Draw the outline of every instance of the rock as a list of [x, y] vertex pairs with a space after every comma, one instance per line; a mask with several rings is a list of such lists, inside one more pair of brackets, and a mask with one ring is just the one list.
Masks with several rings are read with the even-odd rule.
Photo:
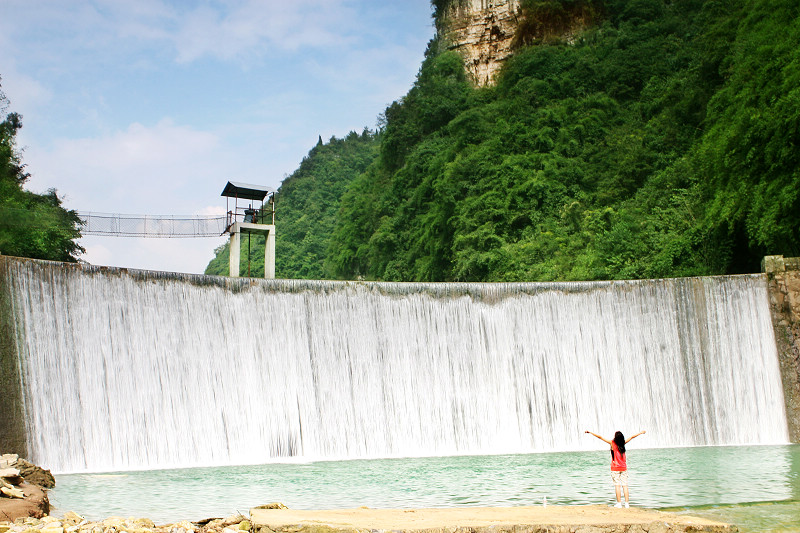
[[3, 454], [0, 458], [0, 468], [5, 468], [14, 465], [18, 459], [18, 454]]
[[249, 531], [251, 528], [251, 522], [248, 520], [244, 520], [239, 523], [239, 530], [242, 531]]
[[0, 493], [8, 497], [15, 498], [23, 499], [25, 495], [24, 495], [23, 491], [17, 488], [10, 488], [6, 486], [2, 486], [4, 487], [0, 487]]
[[55, 480], [51, 472], [33, 464], [23, 459], [18, 459], [15, 464], [15, 468], [19, 469], [20, 475], [27, 481], [44, 488], [50, 489], [55, 487]]
[[77, 524], [83, 521], [84, 519], [83, 517], [72, 511], [67, 511], [64, 515], [64, 519], [68, 521], [72, 522], [75, 524]]
[[0, 469], [0, 477], [5, 478], [15, 478], [20, 476], [20, 470], [16, 468], [11, 467], [8, 467]]
[[232, 515], [223, 520], [219, 525], [223, 527], [227, 527], [233, 525], [238, 524], [247, 518], [240, 514]]
[[288, 509], [288, 507], [281, 503], [277, 502], [254, 507], [256, 508], [254, 509]]

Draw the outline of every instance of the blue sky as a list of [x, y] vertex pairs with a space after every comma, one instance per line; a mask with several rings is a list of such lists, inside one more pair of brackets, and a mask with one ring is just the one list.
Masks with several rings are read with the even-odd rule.
[[[278, 187], [284, 177], [294, 171], [316, 141], [374, 127], [380, 112], [410, 89], [433, 31], [429, 0], [235, 0], [225, 1], [107, 0], [1, 0], [0, 11], [0, 86], [10, 102], [9, 110], [23, 114], [23, 127], [18, 140], [31, 177], [25, 188], [39, 193], [56, 187], [67, 208], [89, 212], [161, 215], [214, 214], [224, 212], [225, 200], [219, 196], [227, 179]], [[201, 273], [223, 239], [141, 239], [86, 236], [80, 242], [87, 250], [82, 259], [94, 264]]]

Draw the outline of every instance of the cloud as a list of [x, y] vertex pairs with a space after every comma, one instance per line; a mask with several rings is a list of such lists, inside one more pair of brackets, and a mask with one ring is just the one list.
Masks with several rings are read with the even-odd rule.
[[183, 14], [181, 26], [174, 36], [178, 62], [189, 62], [204, 56], [210, 56], [225, 59], [239, 58], [249, 55], [261, 56], [275, 50], [286, 51], [295, 51], [301, 48], [313, 48], [337, 46], [347, 42], [347, 28], [353, 28], [354, 14], [339, 2], [327, 0], [295, 0], [291, 2], [279, 1], [268, 2], [250, 0], [231, 7], [226, 12], [205, 5]]
[[164, 119], [150, 127], [137, 123], [131, 124], [126, 130], [95, 138], [57, 139], [49, 151], [39, 146], [29, 148], [24, 157], [33, 174], [28, 187], [39, 190], [55, 187], [66, 196], [68, 207], [82, 211], [153, 214], [170, 213], [185, 214], [207, 204], [210, 184], [223, 182], [226, 171], [236, 163], [215, 134], [175, 124], [170, 119]]
[[[26, 31], [45, 41], [56, 39], [64, 45], [58, 54], [65, 55], [103, 54], [108, 58], [149, 50], [162, 53], [166, 44], [178, 63], [187, 63], [206, 57], [243, 60], [262, 57], [276, 51], [285, 52], [308, 48], [325, 48], [336, 47], [350, 42], [359, 31], [359, 13], [344, 0], [241, 0], [234, 2], [168, 2], [164, 0], [138, 0], [130, 3], [117, 0], [97, 0], [93, 2], [64, 2], [60, 0], [5, 0], [6, 22], [0, 21], [0, 49], [7, 53], [18, 49], [13, 43]], [[123, 47], [118, 46], [122, 40], [127, 44]]]
[[52, 100], [52, 92], [35, 79], [18, 71], [13, 60], [7, 57], [2, 59], [2, 70], [0, 70], [0, 89], [6, 96], [9, 102], [9, 111], [14, 111], [24, 116], [35, 111], [39, 107]]

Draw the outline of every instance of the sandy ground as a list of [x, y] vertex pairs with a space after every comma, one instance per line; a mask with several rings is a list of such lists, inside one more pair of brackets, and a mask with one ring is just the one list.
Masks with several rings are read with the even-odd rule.
[[643, 509], [618, 509], [605, 506], [582, 506], [493, 507], [487, 508], [472, 507], [429, 509], [354, 509], [309, 511], [286, 509], [252, 509], [250, 513], [254, 526], [266, 526], [271, 529], [292, 525], [320, 525], [345, 528], [391, 530], [413, 530], [464, 527], [480, 527], [526, 525], [584, 525], [649, 524], [655, 522], [664, 522], [675, 525], [714, 526], [725, 526], [725, 524], [706, 519]]
[[17, 487], [23, 490], [26, 499], [0, 497], [0, 521], [13, 521], [17, 518], [32, 516], [38, 518], [49, 512], [49, 503], [45, 491], [36, 485], [24, 481]]

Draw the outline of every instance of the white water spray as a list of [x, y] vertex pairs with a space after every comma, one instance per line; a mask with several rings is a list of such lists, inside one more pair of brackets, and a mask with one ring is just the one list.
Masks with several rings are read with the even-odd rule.
[[258, 463], [294, 456], [302, 460], [429, 455], [512, 453], [597, 448], [582, 432], [587, 429], [604, 433], [648, 431], [637, 447], [786, 443], [788, 436], [781, 382], [764, 278], [760, 275], [644, 281], [531, 284], [394, 284], [232, 279], [20, 261], [8, 265], [23, 373], [30, 459], [61, 472]]

